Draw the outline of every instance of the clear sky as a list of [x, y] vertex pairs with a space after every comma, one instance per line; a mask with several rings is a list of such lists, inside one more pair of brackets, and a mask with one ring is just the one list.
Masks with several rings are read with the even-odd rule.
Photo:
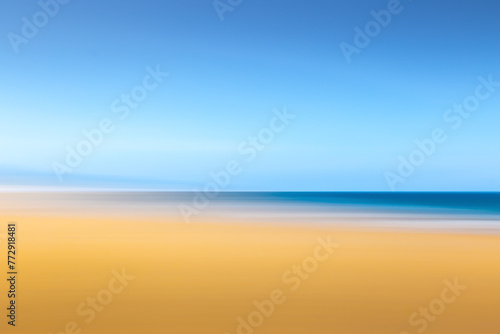
[[[3, 1], [0, 9], [0, 185], [122, 187], [188, 190], [202, 187], [212, 179], [209, 173], [223, 171], [232, 160], [239, 166], [224, 190], [330, 190], [334, 191], [447, 190], [500, 191], [500, 84], [481, 85], [480, 78], [500, 83], [500, 2], [493, 0], [440, 0], [362, 1], [342, 0], [316, 1], [222, 0], [214, 4], [211, 0], [127, 1], [72, 0], [55, 8], [53, 0], [41, 1], [49, 15], [41, 13], [40, 3], [25, 1]], [[414, 141], [430, 139], [435, 129], [442, 129], [441, 142], [430, 145], [424, 158], [414, 151], [420, 149]], [[88, 148], [83, 132], [98, 128], [104, 119], [107, 132], [94, 138], [99, 145]], [[77, 150], [78, 145], [88, 154], [67, 164], [68, 148]], [[133, 92], [142, 99], [131, 108], [121, 99]], [[471, 112], [461, 114], [447, 111], [467, 101]], [[400, 157], [418, 162], [418, 166], [402, 167]], [[356, 26], [364, 32], [368, 22], [369, 35], [356, 38]], [[285, 111], [295, 117], [276, 121], [276, 114], [284, 115]], [[371, 11], [378, 13], [380, 23], [370, 24], [375, 18]], [[148, 72], [160, 71], [155, 80]], [[248, 140], [257, 134], [257, 143]]]

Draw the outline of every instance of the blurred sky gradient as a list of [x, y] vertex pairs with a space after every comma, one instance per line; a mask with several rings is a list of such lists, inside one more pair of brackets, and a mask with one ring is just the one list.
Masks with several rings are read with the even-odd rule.
[[[480, 75], [500, 81], [500, 2], [493, 0], [401, 0], [402, 12], [392, 17], [392, 22], [348, 63], [339, 47], [340, 42], [353, 43], [355, 26], [363, 27], [372, 18], [369, 11], [386, 9], [388, 1], [348, 0], [321, 1], [245, 0], [221, 21], [210, 0], [70, 1], [16, 53], [7, 36], [11, 32], [21, 34], [23, 15], [30, 19], [40, 8], [36, 2], [7, 0], [0, 5], [0, 186], [107, 187], [151, 188], [169, 190], [191, 190], [210, 181], [209, 172], [223, 169], [230, 160], [242, 161], [242, 172], [231, 180], [226, 190], [390, 191], [384, 176], [385, 171], [397, 171], [399, 155], [407, 156], [416, 148], [414, 140], [428, 138], [435, 127], [444, 128], [450, 138], [398, 189], [412, 191], [500, 191], [500, 88], [454, 131], [442, 120], [445, 111], [474, 93]], [[82, 131], [97, 127], [100, 120], [107, 117], [115, 122], [115, 130], [60, 183], [52, 168], [53, 161], [64, 162], [67, 144], [74, 147], [83, 139]], [[298, 116], [250, 163], [236, 150], [242, 142], [268, 125], [274, 110], [284, 108]], [[123, 121], [111, 109], [112, 102], [141, 82], [149, 67], [158, 66], [170, 75]]]

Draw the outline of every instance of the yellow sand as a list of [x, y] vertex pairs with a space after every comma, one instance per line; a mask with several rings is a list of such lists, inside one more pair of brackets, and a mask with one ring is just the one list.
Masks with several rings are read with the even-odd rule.
[[[432, 322], [428, 323], [425, 333], [454, 334], [491, 334], [500, 332], [500, 237], [495, 235], [471, 235], [450, 233], [371, 231], [334, 227], [280, 226], [271, 226], [262, 224], [203, 222], [187, 225], [175, 219], [117, 217], [111, 218], [38, 217], [6, 215], [0, 217], [1, 254], [6, 254], [6, 227], [8, 221], [15, 220], [18, 224], [18, 305], [17, 325], [14, 329], [6, 325], [7, 281], [2, 280], [0, 298], [2, 313], [1, 333], [64, 333], [69, 322], [67, 333], [175, 333], [212, 334], [237, 333], [238, 317], [246, 319], [256, 309], [252, 302], [269, 299], [272, 291], [281, 289], [286, 299], [254, 332], [263, 334], [326, 333], [417, 333], [421, 327], [410, 325], [408, 317], [440, 296], [447, 278], [451, 283], [455, 278], [468, 288]], [[325, 239], [330, 235], [340, 246], [294, 292], [282, 279], [283, 274], [312, 255], [318, 245], [317, 237]], [[113, 300], [88, 323], [76, 311], [77, 307], [106, 288], [113, 277], [112, 270], [135, 276], [121, 292], [113, 295]], [[7, 272], [6, 265], [2, 264], [2, 273]]]

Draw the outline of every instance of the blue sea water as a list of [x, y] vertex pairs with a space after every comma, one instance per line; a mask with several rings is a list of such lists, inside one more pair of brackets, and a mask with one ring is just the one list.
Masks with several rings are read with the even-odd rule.
[[231, 200], [268, 201], [295, 204], [307, 204], [336, 207], [340, 206], [382, 208], [387, 210], [410, 211], [447, 212], [454, 212], [480, 214], [500, 214], [500, 193], [484, 192], [364, 192], [271, 192], [267, 193], [225, 193], [221, 195], [221, 199]]
[[208, 202], [213, 207], [250, 207], [256, 210], [264, 208], [278, 208], [282, 210], [307, 208], [313, 211], [317, 209], [322, 211], [329, 210], [339, 212], [351, 211], [399, 213], [410, 213], [458, 215], [484, 215], [500, 217], [500, 192], [223, 192], [210, 194], [201, 192], [123, 192], [114, 194], [107, 197], [126, 202], [159, 203], [181, 203], [193, 206], [200, 206], [199, 203]]
[[181, 207], [188, 207], [196, 212], [196, 216], [211, 215], [232, 215], [236, 217], [286, 217], [327, 218], [350, 217], [377, 218], [421, 218], [430, 221], [434, 219], [487, 220], [491, 223], [500, 226], [500, 192], [494, 192], [282, 192], [221, 192], [215, 193], [189, 192], [135, 191], [76, 191], [72, 192], [48, 192], [0, 194], [0, 209], [14, 209], [33, 212], [101, 212], [121, 212], [125, 211], [136, 214], [153, 213], [182, 216]]

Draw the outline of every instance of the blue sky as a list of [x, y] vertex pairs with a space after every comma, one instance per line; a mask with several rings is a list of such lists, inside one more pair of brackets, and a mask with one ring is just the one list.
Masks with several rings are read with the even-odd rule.
[[[233, 176], [225, 190], [274, 190], [389, 191], [386, 173], [398, 173], [400, 155], [407, 158], [417, 147], [414, 141], [428, 139], [435, 128], [443, 128], [448, 138], [396, 188], [405, 191], [446, 190], [500, 191], [500, 87], [481, 103], [456, 131], [442, 118], [446, 111], [475, 93], [479, 76], [500, 81], [500, 47], [498, 40], [500, 5], [499, 1], [401, 0], [398, 14], [391, 14], [391, 21], [347, 62], [339, 45], [344, 42], [354, 46], [355, 27], [362, 29], [374, 19], [369, 12], [386, 10], [390, 1], [283, 1], [245, 0], [224, 13], [221, 20], [212, 2], [199, 0], [141, 1], [72, 1], [63, 4], [31, 38], [13, 48], [12, 33], [23, 38], [24, 16], [32, 23], [41, 6], [31, 1], [3, 2], [0, 14], [0, 185], [122, 187], [186, 190], [202, 187], [210, 181], [210, 172], [223, 170], [230, 160], [240, 162], [241, 172]], [[65, 164], [68, 146], [74, 148], [85, 138], [81, 131], [95, 129], [103, 119], [110, 119], [115, 127], [76, 167], [58, 177], [53, 163]], [[124, 120], [114, 113], [110, 104], [142, 83], [149, 70], [157, 68], [169, 73]], [[249, 162], [237, 148], [268, 126], [277, 109], [297, 116]]]

